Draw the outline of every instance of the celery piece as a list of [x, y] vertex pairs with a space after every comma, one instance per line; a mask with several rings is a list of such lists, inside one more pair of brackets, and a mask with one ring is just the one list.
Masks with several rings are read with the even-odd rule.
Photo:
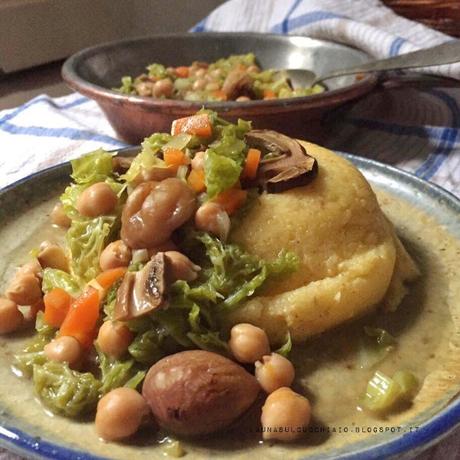
[[364, 329], [365, 335], [360, 340], [360, 347], [358, 351], [358, 363], [360, 368], [365, 369], [371, 368], [383, 360], [389, 353], [393, 351], [396, 345], [396, 339], [384, 329], [365, 326]]
[[381, 413], [386, 412], [394, 408], [399, 403], [403, 401], [410, 401], [414, 395], [417, 388], [417, 381], [415, 376], [408, 371], [397, 371], [392, 379], [380, 371], [376, 371], [373, 377], [369, 380], [365, 394], [362, 400], [363, 406], [371, 411]]

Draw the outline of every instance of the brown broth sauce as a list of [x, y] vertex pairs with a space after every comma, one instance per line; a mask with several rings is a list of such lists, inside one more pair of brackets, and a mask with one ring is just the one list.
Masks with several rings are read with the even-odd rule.
[[[261, 434], [257, 431], [260, 407], [263, 401], [234, 426], [223, 433], [201, 440], [180, 442], [190, 458], [216, 457], [242, 458], [252, 454], [260, 458], [294, 458], [310, 453], [325, 453], [331, 449], [369, 437], [372, 433], [350, 433], [357, 428], [394, 427], [408, 424], [413, 426], [435, 412], [458, 391], [460, 383], [458, 327], [454, 326], [453, 317], [459, 322], [458, 296], [460, 283], [456, 274], [460, 252], [460, 244], [429, 217], [405, 203], [387, 194], [377, 192], [379, 200], [385, 212], [394, 224], [408, 250], [416, 258], [423, 275], [411, 286], [409, 294], [396, 312], [387, 314], [377, 311], [355, 321], [328, 332], [302, 346], [296, 346], [291, 354], [298, 374], [294, 387], [311, 399], [314, 414], [312, 432], [307, 434], [302, 442], [287, 446], [261, 443]], [[17, 378], [11, 371], [12, 355], [23, 347], [30, 337], [27, 332], [16, 336], [0, 338], [0, 399], [6, 413], [24, 423], [24, 429], [32, 434], [45, 436], [80, 449], [90, 449], [92, 453], [119, 458], [164, 458], [164, 453], [159, 441], [165, 438], [163, 433], [150, 434], [146, 429], [128, 444], [108, 444], [97, 439], [92, 422], [78, 422], [47, 414], [34, 395], [31, 381]], [[28, 252], [45, 239], [59, 241], [63, 239], [64, 231], [51, 227], [48, 216], [54, 202], [47, 202], [24, 214], [4, 227], [0, 233], [0, 271], [3, 290], [15, 267], [28, 260]], [[397, 370], [406, 369], [412, 371], [424, 385], [411, 408], [403, 412], [390, 415], [385, 419], [379, 419], [358, 408], [360, 398], [366, 387], [367, 382], [377, 368], [390, 376]], [[364, 325], [382, 327], [397, 338], [397, 347], [382, 362], [370, 369], [360, 369], [358, 356]], [[386, 435], [377, 433], [375, 440]]]

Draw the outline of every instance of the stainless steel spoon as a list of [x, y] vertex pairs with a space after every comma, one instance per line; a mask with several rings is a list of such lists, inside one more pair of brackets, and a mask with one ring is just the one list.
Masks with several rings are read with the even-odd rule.
[[301, 87], [308, 87], [331, 78], [353, 74], [405, 69], [412, 68], [427, 67], [452, 63], [460, 61], [460, 40], [456, 40], [433, 47], [385, 59], [376, 60], [361, 64], [357, 66], [337, 70], [326, 75], [322, 76], [317, 76], [314, 72], [304, 69], [286, 69], [286, 72], [291, 81], [294, 88]]

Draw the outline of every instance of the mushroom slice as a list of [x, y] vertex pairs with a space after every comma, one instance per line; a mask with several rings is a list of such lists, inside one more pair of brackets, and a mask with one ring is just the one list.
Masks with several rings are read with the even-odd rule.
[[163, 307], [166, 303], [167, 286], [166, 273], [166, 268], [167, 260], [163, 251], [155, 255], [139, 272], [127, 272], [117, 292], [116, 302], [114, 316], [116, 320], [127, 320], [139, 317], [159, 308]]
[[237, 68], [229, 72], [224, 82], [222, 87], [222, 91], [227, 95], [227, 100], [234, 100], [240, 96], [253, 96], [252, 87], [253, 78], [247, 73], [246, 69]]
[[[318, 165], [316, 159], [307, 154], [303, 146], [296, 140], [275, 131], [267, 130], [251, 130], [245, 136], [248, 146], [260, 149], [265, 154], [270, 154], [275, 156], [268, 162], [263, 162], [259, 168], [257, 179], [259, 183], [270, 193], [278, 193], [293, 188], [306, 185], [316, 177], [318, 170]], [[279, 159], [275, 158], [279, 155]]]
[[133, 161], [134, 157], [118, 156], [114, 156], [112, 159], [112, 164], [114, 171], [120, 174], [122, 174], [126, 172], [130, 167]]

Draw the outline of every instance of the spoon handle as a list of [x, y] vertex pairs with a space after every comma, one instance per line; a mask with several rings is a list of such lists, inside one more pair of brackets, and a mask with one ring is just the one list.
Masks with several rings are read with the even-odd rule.
[[434, 47], [380, 60], [376, 60], [361, 64], [355, 67], [334, 71], [323, 77], [318, 77], [315, 81], [315, 83], [331, 78], [339, 76], [377, 71], [395, 70], [420, 67], [426, 67], [452, 63], [460, 61], [460, 40], [455, 40]]

